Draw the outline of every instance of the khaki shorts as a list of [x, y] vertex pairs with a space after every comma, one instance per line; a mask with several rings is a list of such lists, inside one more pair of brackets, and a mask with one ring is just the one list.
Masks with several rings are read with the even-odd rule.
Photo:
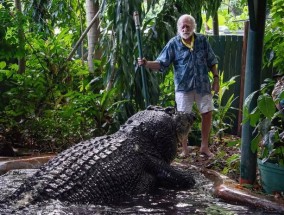
[[212, 96], [213, 95], [209, 94], [203, 96], [200, 94], [196, 93], [195, 89], [194, 91], [188, 92], [175, 92], [175, 99], [177, 106], [177, 110], [180, 111], [191, 113], [194, 102], [195, 102], [200, 113], [206, 113], [212, 111], [214, 108]]

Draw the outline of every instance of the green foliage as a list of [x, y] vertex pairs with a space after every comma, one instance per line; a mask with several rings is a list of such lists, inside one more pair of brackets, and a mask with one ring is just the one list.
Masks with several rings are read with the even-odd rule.
[[[246, 98], [244, 105], [245, 112], [244, 113], [244, 123], [249, 122], [252, 127], [255, 127], [254, 134], [254, 138], [251, 143], [251, 148], [253, 152], [259, 152], [259, 156], [264, 162], [268, 160], [275, 162], [284, 167], [284, 147], [283, 136], [284, 126], [283, 122], [284, 118], [283, 112], [276, 110], [276, 104], [277, 100], [273, 100], [272, 95], [271, 97], [272, 86], [274, 86], [274, 80], [267, 79], [265, 83], [262, 86], [260, 92], [254, 92]], [[250, 105], [251, 107], [252, 102], [255, 97], [257, 98], [257, 106], [251, 111]]]
[[[101, 49], [104, 50], [102, 58], [102, 63], [104, 66], [105, 73], [103, 74], [104, 84], [114, 83], [110, 86], [120, 90], [120, 99], [128, 99], [136, 102], [132, 105], [137, 109], [144, 109], [145, 107], [144, 99], [142, 91], [142, 81], [140, 69], [137, 65], [135, 68], [136, 59], [138, 56], [136, 33], [133, 18], [132, 19], [133, 13], [136, 9], [141, 15], [141, 1], [136, 1], [131, 4], [127, 1], [110, 1], [102, 11], [103, 16], [101, 18], [102, 28], [102, 37], [100, 42]], [[151, 74], [146, 74], [145, 73], [150, 97], [151, 104], [154, 104], [153, 99], [152, 86], [155, 86], [155, 80], [151, 78]], [[154, 81], [154, 83], [148, 81], [152, 81]]]
[[[1, 101], [6, 101], [0, 105], [0, 123], [11, 136], [19, 132], [24, 139], [26, 144], [33, 141], [34, 147], [38, 147], [45, 151], [55, 150], [59, 151], [83, 139], [93, 136], [100, 136], [107, 133], [112, 133], [118, 129], [119, 123], [119, 112], [121, 105], [124, 101], [114, 102], [116, 92], [114, 90], [110, 91], [102, 91], [95, 93], [91, 87], [80, 92], [75, 88], [79, 88], [79, 86], [62, 83], [58, 84], [58, 78], [51, 79], [52, 73], [48, 74], [45, 72], [27, 71], [25, 75], [21, 75], [12, 70], [1, 70], [0, 83], [2, 87], [5, 82], [5, 87], [1, 94]], [[70, 79], [76, 79], [76, 73]], [[88, 78], [88, 74], [83, 78]]]
[[237, 7], [241, 7], [241, 13], [239, 14], [228, 13], [228, 12], [224, 10], [220, 13], [224, 16], [225, 24], [230, 30], [231, 31], [233, 32], [237, 30], [241, 30], [244, 29], [244, 21], [247, 20], [248, 20], [248, 6], [240, 5]]
[[84, 8], [84, 1], [65, 1], [55, 0], [51, 1], [45, 0], [32, 0], [30, 1], [26, 1], [22, 2], [23, 6], [23, 12], [29, 20], [29, 25], [33, 32], [37, 32], [43, 36], [54, 36], [54, 30], [56, 27], [60, 28], [64, 28], [68, 26], [69, 30], [72, 31], [77, 38], [80, 31], [80, 25], [78, 17], [82, 18], [84, 20], [85, 14], [79, 14], [85, 11], [81, 9]]
[[[233, 121], [235, 119], [235, 115], [229, 111], [233, 109], [232, 104], [237, 98], [232, 94], [225, 102], [224, 98], [225, 92], [230, 89], [228, 88], [232, 85], [235, 84], [235, 80], [237, 76], [232, 77], [229, 81], [224, 81], [224, 73], [222, 72], [219, 77], [221, 77], [219, 79], [220, 89], [218, 95], [213, 97], [214, 101], [214, 106], [215, 108], [213, 114], [212, 131], [219, 139], [221, 141], [224, 135], [225, 131], [232, 127]], [[212, 75], [211, 73], [211, 77], [212, 79]]]
[[[249, 19], [248, 18], [248, 10], [247, 1], [241, 0], [243, 1], [237, 0], [230, 0], [226, 1], [222, 1], [220, 6], [218, 8], [218, 18], [219, 26], [224, 26], [228, 27], [230, 32], [233, 33], [239, 30], [243, 30], [244, 28], [244, 21]], [[203, 14], [203, 19], [206, 23], [207, 26], [212, 30], [213, 26], [212, 18], [208, 18], [208, 11], [207, 14]], [[210, 4], [209, 7], [211, 7]]]
[[[0, 107], [0, 123], [7, 136], [14, 138], [19, 135], [23, 142], [22, 144], [30, 145], [43, 151], [59, 151], [81, 140], [91, 136], [100, 136], [107, 133], [112, 133], [118, 129], [119, 124], [125, 120], [120, 113], [123, 109], [124, 100], [116, 100], [117, 91], [115, 89], [108, 91], [102, 91], [102, 78], [93, 79], [93, 74], [90, 74], [86, 66], [82, 65], [80, 61], [67, 62], [65, 58], [68, 52], [67, 47], [71, 47], [71, 36], [64, 29], [60, 34], [48, 39], [44, 39], [39, 35], [31, 33], [25, 36], [30, 40], [26, 48], [27, 52], [27, 68], [24, 74], [17, 74], [18, 65], [0, 62], [0, 88], [1, 92], [0, 97], [1, 102]], [[13, 140], [16, 142], [20, 140]]]
[[13, 9], [13, 1], [5, 1], [5, 3], [0, 4], [0, 21], [1, 25], [0, 32], [0, 61], [3, 60], [10, 60], [17, 57], [21, 55], [21, 54], [17, 48], [18, 44], [18, 28], [24, 24], [23, 17], [20, 18], [22, 19], [18, 19], [16, 15], [17, 15]]
[[267, 66], [272, 66], [276, 69], [275, 70], [282, 74], [283, 74], [284, 62], [284, 58], [283, 54], [284, 50], [284, 14], [283, 7], [284, 1], [282, 0], [274, 0], [272, 6], [270, 13], [272, 19], [268, 19], [267, 22], [264, 41], [265, 45], [264, 46], [264, 51], [266, 54], [267, 58], [264, 59]]
[[206, 12], [206, 20], [208, 20], [210, 16], [213, 17], [214, 17], [214, 16], [217, 12], [219, 8], [221, 5], [222, 0], [212, 0], [210, 1], [204, 1], [204, 5], [203, 6]]
[[162, 106], [175, 106], [175, 96], [174, 81], [174, 76], [173, 72], [168, 72], [165, 76], [164, 80], [165, 81], [161, 82], [160, 87], [159, 87], [161, 91], [160, 92], [159, 104]]
[[226, 165], [222, 171], [222, 173], [226, 175], [230, 174], [231, 171], [235, 171], [239, 169], [240, 169], [240, 156], [242, 155], [238, 154], [234, 154], [230, 156], [226, 161]]

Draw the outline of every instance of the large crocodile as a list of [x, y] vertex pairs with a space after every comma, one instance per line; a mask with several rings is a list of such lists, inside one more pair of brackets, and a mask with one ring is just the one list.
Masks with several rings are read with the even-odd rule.
[[117, 132], [111, 135], [93, 138], [79, 143], [59, 154], [44, 165], [32, 176], [21, 185], [6, 201], [17, 203], [18, 207], [44, 200], [53, 199], [75, 203], [109, 203], [118, 201], [136, 194], [145, 193], [160, 185], [168, 188], [187, 189], [193, 187], [195, 183], [193, 176], [188, 172], [179, 170], [170, 165], [176, 155], [178, 142], [182, 138], [187, 137], [190, 128], [194, 119], [194, 115], [183, 113], [175, 113], [173, 108], [164, 108], [151, 107], [146, 110], [139, 112], [128, 119], [125, 124], [121, 126]]

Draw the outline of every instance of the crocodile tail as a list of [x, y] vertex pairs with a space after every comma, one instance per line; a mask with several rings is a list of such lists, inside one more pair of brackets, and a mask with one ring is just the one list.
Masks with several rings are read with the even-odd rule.
[[0, 205], [7, 205], [15, 210], [16, 209], [18, 210], [24, 208], [33, 203], [34, 203], [38, 196], [36, 190], [35, 192], [34, 184], [29, 180], [27, 180], [14, 192], [10, 195], [6, 197], [0, 201]]

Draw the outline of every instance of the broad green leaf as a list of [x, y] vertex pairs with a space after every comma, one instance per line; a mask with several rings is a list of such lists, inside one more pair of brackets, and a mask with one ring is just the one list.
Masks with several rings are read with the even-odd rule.
[[264, 95], [260, 95], [257, 102], [257, 105], [261, 112], [264, 116], [270, 119], [272, 118], [275, 112], [276, 106], [275, 108], [275, 104], [271, 96], [267, 94], [262, 94]]
[[254, 111], [251, 112], [250, 117], [250, 125], [254, 127], [255, 127], [258, 122], [260, 118], [260, 112], [258, 108], [255, 108]]
[[255, 95], [258, 91], [255, 91], [253, 92], [246, 98], [244, 102], [244, 106], [248, 108], [249, 107], [251, 102]]

